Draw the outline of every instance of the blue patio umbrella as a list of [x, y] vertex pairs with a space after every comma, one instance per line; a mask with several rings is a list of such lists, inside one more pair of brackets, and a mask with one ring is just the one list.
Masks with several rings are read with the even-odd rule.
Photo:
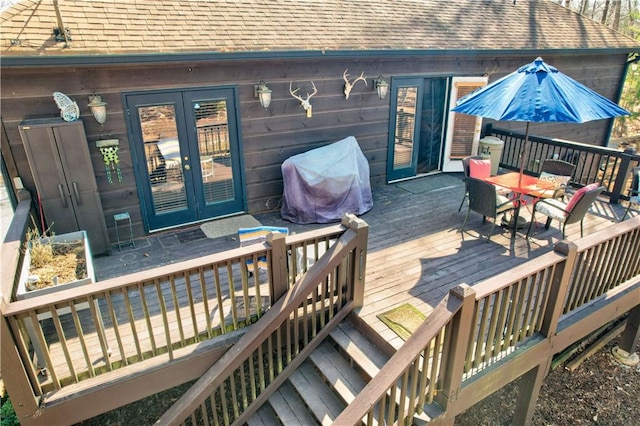
[[615, 103], [564, 74], [538, 57], [535, 61], [521, 67], [516, 71], [459, 99], [452, 111], [502, 121], [526, 121], [526, 128], [524, 146], [521, 155], [520, 173], [523, 173], [526, 154], [528, 147], [529, 126], [530, 122], [554, 122], [581, 123], [594, 120], [611, 118], [623, 115], [630, 115], [630, 113]]

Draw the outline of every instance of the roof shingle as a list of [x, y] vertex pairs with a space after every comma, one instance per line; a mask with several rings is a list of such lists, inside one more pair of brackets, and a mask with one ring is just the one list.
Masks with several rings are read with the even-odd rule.
[[52, 1], [24, 0], [1, 13], [2, 56], [143, 54], [212, 52], [283, 51], [435, 50], [598, 49], [639, 49], [636, 41], [547, 0], [516, 1], [510, 0], [449, 0], [445, 2], [426, 0], [295, 0], [195, 0], [191, 1], [161, 0], [59, 0], [62, 22], [72, 37], [68, 47], [53, 39], [53, 29], [58, 26]]

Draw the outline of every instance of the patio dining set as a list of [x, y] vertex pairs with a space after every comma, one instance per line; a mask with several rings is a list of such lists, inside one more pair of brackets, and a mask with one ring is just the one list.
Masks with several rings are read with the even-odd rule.
[[[490, 165], [482, 165], [483, 158], [469, 157], [464, 159], [466, 189], [465, 198], [469, 197], [469, 212], [473, 210], [483, 215], [483, 220], [513, 210], [512, 218], [508, 223], [512, 228], [512, 237], [516, 234], [518, 227], [527, 221], [519, 217], [520, 207], [526, 203], [533, 203], [532, 215], [527, 232], [528, 237], [537, 213], [547, 216], [545, 227], [549, 227], [552, 220], [558, 220], [562, 226], [562, 234], [564, 239], [566, 225], [580, 222], [583, 237], [583, 219], [591, 205], [605, 188], [596, 183], [581, 187], [565, 202], [566, 189], [575, 169], [574, 164], [553, 158], [544, 160], [540, 175], [536, 177], [524, 174], [525, 163], [529, 157], [529, 128], [531, 123], [582, 123], [594, 120], [608, 119], [631, 114], [627, 110], [561, 72], [538, 57], [532, 62], [522, 66], [515, 71], [479, 89], [460, 98], [452, 111], [500, 121], [526, 122], [525, 136], [520, 155], [521, 162], [519, 173], [510, 173], [489, 177]], [[467, 214], [462, 229], [466, 224], [469, 214]]]
[[[559, 159], [548, 159], [543, 162], [539, 176], [532, 176], [517, 172], [490, 175], [491, 167], [490, 161], [480, 156], [470, 156], [463, 159], [463, 167], [465, 178], [465, 193], [459, 208], [461, 210], [465, 200], [468, 198], [468, 210], [461, 229], [463, 233], [472, 210], [483, 215], [483, 224], [488, 217], [493, 219], [491, 230], [486, 241], [489, 241], [499, 214], [504, 214], [502, 224], [511, 228], [512, 238], [516, 236], [517, 230], [526, 226], [527, 220], [520, 216], [521, 206], [532, 205], [532, 211], [526, 235], [530, 236], [535, 220], [536, 214], [546, 216], [545, 229], [549, 228], [553, 220], [557, 220], [561, 225], [563, 240], [565, 236], [565, 229], [568, 224], [580, 222], [581, 228], [581, 236], [585, 236], [582, 224], [585, 216], [591, 206], [605, 188], [596, 183], [584, 186], [574, 192], [568, 200], [567, 188], [575, 169], [574, 164]], [[510, 212], [510, 219], [506, 214]]]

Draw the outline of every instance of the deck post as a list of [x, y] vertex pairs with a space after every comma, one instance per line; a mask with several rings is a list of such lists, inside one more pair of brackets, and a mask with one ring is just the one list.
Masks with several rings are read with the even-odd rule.
[[289, 288], [288, 259], [286, 251], [286, 235], [278, 232], [267, 234], [267, 241], [271, 247], [271, 265], [269, 266], [270, 284], [270, 289], [271, 305], [286, 293]]
[[352, 279], [354, 308], [362, 307], [364, 302], [364, 295], [366, 268], [366, 262], [368, 238], [368, 223], [352, 214], [346, 214], [341, 221], [342, 225], [356, 232], [357, 236], [356, 246], [354, 250], [354, 259], [355, 257]]
[[636, 365], [638, 360], [638, 356], [634, 354], [640, 338], [640, 304], [630, 311], [630, 313], [628, 317], [626, 326], [620, 338], [619, 344], [617, 348], [614, 348], [614, 354], [618, 360], [629, 362], [632, 365]]
[[530, 425], [535, 410], [538, 397], [544, 380], [550, 367], [551, 356], [546, 361], [533, 368], [523, 375], [520, 380], [518, 397], [512, 420], [512, 425]]
[[[443, 367], [442, 383], [438, 386], [442, 389], [436, 396], [436, 401], [446, 413], [451, 404], [457, 404], [458, 395], [461, 385], [465, 367], [466, 356], [472, 327], [474, 327], [473, 318], [476, 300], [476, 293], [472, 288], [464, 283], [450, 290], [449, 298], [459, 298], [462, 302], [462, 306], [450, 322], [450, 327], [446, 332], [450, 337], [446, 339], [447, 343], [443, 352], [443, 357], [446, 361]], [[443, 424], [453, 424], [455, 417], [447, 417]]]
[[[3, 380], [10, 391], [10, 398], [16, 414], [21, 424], [29, 424], [29, 419], [36, 413], [39, 408], [40, 397], [36, 396], [32, 389], [28, 375], [24, 368], [11, 331], [6, 319], [3, 315], [0, 319], [0, 339], [1, 345], [0, 354], [2, 361], [1, 375]], [[2, 311], [4, 311], [4, 301], [1, 301], [3, 307]]]
[[545, 314], [541, 330], [542, 334], [549, 338], [555, 334], [557, 329], [559, 319], [562, 314], [565, 300], [569, 287], [570, 278], [577, 258], [577, 244], [564, 240], [557, 243], [554, 248], [555, 252], [566, 256], [565, 260], [557, 265], [553, 278], [552, 276], [550, 291], [548, 299], [548, 305], [545, 310]]
[[[541, 333], [549, 339], [556, 333], [559, 319], [562, 314], [565, 300], [569, 287], [570, 278], [577, 258], [577, 244], [564, 240], [555, 245], [554, 252], [565, 255], [566, 259], [557, 265], [550, 285], [548, 301], [541, 329]], [[551, 354], [539, 364], [524, 374], [521, 379], [519, 387], [519, 393], [513, 418], [513, 425], [530, 425], [544, 378], [547, 376], [552, 358]]]
[[631, 147], [625, 148], [624, 154], [629, 154], [621, 156], [621, 162], [618, 171], [610, 197], [610, 203], [617, 204], [624, 187], [625, 182], [630, 171], [632, 167], [631, 156], [635, 154], [635, 150]]
[[[25, 369], [11, 330], [6, 318], [2, 315], [0, 319], [0, 354], [1, 364], [0, 375], [7, 388], [11, 390], [10, 398], [16, 414], [21, 424], [28, 424], [28, 420], [39, 408], [40, 397], [34, 394], [29, 377]], [[17, 281], [17, 275], [19, 274], [20, 254], [29, 222], [30, 213], [32, 206], [32, 200], [30, 194], [27, 190], [21, 189], [17, 191], [18, 204], [2, 244], [2, 270], [5, 272], [0, 280], [0, 314], [3, 314], [8, 303], [14, 292], [14, 285]]]

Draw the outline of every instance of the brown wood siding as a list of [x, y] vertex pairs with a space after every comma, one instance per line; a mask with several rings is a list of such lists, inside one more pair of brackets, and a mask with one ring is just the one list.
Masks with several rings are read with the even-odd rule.
[[[388, 79], [397, 76], [476, 76], [493, 71], [490, 82], [535, 59], [528, 57], [470, 57], [393, 58], [359, 59], [341, 58], [223, 62], [165, 63], [160, 64], [72, 67], [2, 68], [2, 121], [9, 149], [3, 148], [3, 155], [10, 155], [25, 186], [34, 193], [35, 188], [17, 127], [23, 119], [57, 116], [59, 112], [51, 96], [54, 91], [64, 92], [78, 103], [90, 146], [96, 177], [111, 241], [115, 242], [113, 215], [126, 211], [130, 213], [136, 236], [144, 235], [139, 201], [133, 170], [121, 93], [137, 91], [234, 85], [238, 90], [240, 132], [244, 165], [248, 213], [278, 209], [282, 192], [281, 164], [286, 158], [352, 135], [356, 137], [370, 165], [372, 187], [384, 185], [386, 181], [390, 95], [384, 100], [378, 99], [372, 87], [373, 79], [381, 74]], [[547, 62], [606, 96], [615, 99], [626, 56], [601, 56], [543, 57]], [[607, 120], [580, 125], [534, 125], [531, 133], [597, 144], [601, 144], [609, 126]], [[101, 155], [94, 142], [102, 138], [119, 138], [119, 153], [123, 180], [110, 185], [107, 181]], [[312, 98], [313, 118], [307, 118], [298, 101], [289, 95], [289, 81], [304, 93], [314, 80], [319, 93]], [[107, 120], [103, 129], [93, 118], [87, 106], [88, 96], [96, 92], [107, 102]], [[253, 96], [254, 85], [263, 79], [272, 90], [272, 102], [268, 110], [264, 110]], [[342, 73], [347, 67], [352, 79], [363, 71], [367, 77], [367, 87], [361, 81], [355, 85], [348, 100], [344, 98]], [[509, 123], [509, 127], [523, 130], [523, 123]]]

